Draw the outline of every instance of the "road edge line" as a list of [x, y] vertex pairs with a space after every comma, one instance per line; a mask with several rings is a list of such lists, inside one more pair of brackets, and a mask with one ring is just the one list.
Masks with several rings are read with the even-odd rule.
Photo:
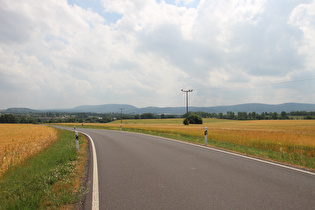
[[97, 158], [95, 146], [93, 139], [87, 134], [83, 132], [79, 131], [79, 133], [81, 133], [89, 138], [92, 145], [93, 155], [93, 177], [92, 200], [92, 210], [99, 210], [99, 196], [98, 179], [98, 173]]

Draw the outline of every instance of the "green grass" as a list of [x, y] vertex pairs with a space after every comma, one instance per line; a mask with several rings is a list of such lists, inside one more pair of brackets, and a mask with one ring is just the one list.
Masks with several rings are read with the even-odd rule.
[[[67, 204], [72, 204], [78, 200], [78, 193], [76, 193], [74, 180], [76, 175], [76, 168], [75, 166], [80, 158], [80, 155], [76, 152], [74, 132], [71, 132], [62, 130], [60, 133], [59, 139], [52, 145], [34, 157], [30, 158], [20, 165], [13, 168], [4, 174], [4, 175], [0, 180], [0, 209], [54, 209]], [[79, 141], [80, 145], [82, 145], [83, 140], [80, 136]]]

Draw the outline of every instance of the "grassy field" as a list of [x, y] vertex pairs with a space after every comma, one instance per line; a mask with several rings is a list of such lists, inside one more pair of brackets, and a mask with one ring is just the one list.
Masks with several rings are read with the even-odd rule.
[[[86, 149], [88, 144], [86, 138], [79, 136], [80, 150], [76, 151], [74, 132], [66, 131], [61, 131], [56, 129], [43, 126], [27, 125], [6, 125], [6, 132], [2, 131], [2, 142], [5, 142], [3, 136], [7, 136], [10, 143], [6, 143], [6, 150], [10, 157], [17, 154], [19, 158], [12, 157], [18, 159], [19, 163], [15, 162], [15, 166], [11, 165], [9, 169], [4, 173], [0, 179], [0, 209], [74, 209], [76, 203], [82, 194], [81, 185], [84, 173], [84, 166], [86, 162]], [[15, 148], [10, 146], [12, 142], [16, 143], [20, 149], [13, 153], [9, 153], [8, 148]], [[53, 141], [49, 143], [45, 143], [47, 138], [51, 138], [54, 137]], [[43, 148], [39, 149], [40, 144], [47, 145]], [[36, 154], [30, 147], [36, 147]], [[29, 150], [31, 154], [24, 154]], [[42, 132], [36, 132], [38, 128]], [[46, 136], [46, 132], [52, 134]], [[21, 158], [21, 154], [23, 154], [23, 161]], [[10, 133], [13, 131], [18, 131], [15, 133]], [[30, 134], [32, 138], [27, 138]], [[36, 145], [31, 141], [36, 141]]]
[[[311, 169], [315, 169], [315, 120], [271, 120], [249, 121], [222, 120], [216, 119], [204, 119], [204, 125], [192, 125], [186, 126], [182, 124], [182, 119], [154, 119], [152, 120], [123, 120], [123, 130], [128, 131], [145, 133], [167, 137], [191, 142], [199, 144], [204, 144], [204, 128], [207, 127], [208, 131], [208, 145], [226, 149], [254, 156], [272, 160]], [[84, 128], [95, 128], [120, 130], [120, 121], [103, 124], [84, 124]], [[82, 124], [71, 124], [70, 126], [82, 127]]]

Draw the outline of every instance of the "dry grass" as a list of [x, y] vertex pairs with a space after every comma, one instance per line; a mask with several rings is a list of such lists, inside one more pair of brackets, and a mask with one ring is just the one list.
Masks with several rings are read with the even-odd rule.
[[0, 124], [0, 177], [10, 168], [22, 162], [26, 159], [36, 154], [56, 141], [58, 137], [57, 130], [53, 128], [39, 125], [11, 124]]
[[286, 121], [281, 121], [244, 121], [236, 123], [227, 123], [224, 125], [213, 125], [215, 126], [208, 125], [209, 129], [209, 134], [211, 138], [223, 141], [227, 141], [232, 143], [245, 145], [247, 146], [264, 147], [265, 149], [269, 149], [281, 152], [287, 152], [291, 149], [296, 149], [304, 147], [311, 149], [306, 153], [311, 157], [315, 157], [315, 122], [313, 121], [290, 120]]
[[[230, 143], [234, 145], [244, 146], [252, 148], [261, 149], [265, 151], [273, 151], [285, 155], [289, 155], [291, 160], [310, 158], [314, 160], [315, 156], [315, 120], [271, 120], [249, 121], [220, 120], [216, 119], [204, 119], [204, 125], [192, 125], [186, 126], [182, 124], [182, 119], [155, 119], [153, 120], [123, 120], [123, 128], [136, 131], [135, 130], [173, 136], [175, 138], [187, 137], [198, 143], [203, 144], [204, 138], [204, 128], [208, 127], [208, 140], [224, 143]], [[95, 126], [119, 130], [120, 124], [120, 120], [105, 124], [85, 124], [85, 126]], [[310, 167], [315, 168], [313, 161]], [[79, 127], [82, 124], [75, 124]]]
[[[315, 121], [301, 120], [272, 120], [250, 121], [237, 121], [227, 120], [205, 119], [203, 125], [191, 125], [187, 126], [183, 125], [181, 119], [169, 119], [163, 120], [156, 119], [152, 120], [123, 120], [123, 128], [130, 128], [157, 131], [166, 133], [168, 132], [182, 134], [203, 138], [204, 132], [204, 128], [208, 127], [208, 138], [220, 141], [227, 141], [233, 143], [248, 145], [251, 145], [256, 142], [272, 143], [279, 145], [287, 144], [288, 145], [306, 146], [315, 147]], [[102, 127], [109, 127], [115, 129], [119, 129], [120, 125], [120, 121], [115, 121], [107, 124], [87, 123], [83, 124], [86, 126], [90, 125]], [[82, 124], [77, 123], [72, 125], [81, 126]]]
[[[208, 127], [208, 138], [223, 141], [227, 141], [235, 143], [248, 144], [248, 142], [256, 142], [258, 141], [271, 142], [279, 144], [288, 144], [301, 145], [315, 147], [315, 121], [301, 120], [271, 120], [249, 121], [218, 120], [214, 119], [205, 119], [203, 125], [191, 125], [187, 126], [183, 125], [181, 119], [171, 119], [163, 120], [156, 119], [152, 120], [123, 120], [123, 128], [131, 128], [156, 131], [178, 133], [185, 134], [197, 137], [203, 138], [204, 132], [204, 128]], [[85, 127], [89, 125], [103, 127], [108, 127], [119, 130], [120, 125], [120, 121], [113, 121], [115, 122], [105, 124], [97, 123], [84, 123]], [[79, 127], [83, 124], [78, 123], [70, 125]]]

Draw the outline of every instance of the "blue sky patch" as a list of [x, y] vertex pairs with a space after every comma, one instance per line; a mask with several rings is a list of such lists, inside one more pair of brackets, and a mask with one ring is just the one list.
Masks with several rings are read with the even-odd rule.
[[[200, 0], [196, 0], [190, 3], [186, 4], [182, 2], [180, 3], [176, 3], [175, 0], [164, 0], [165, 3], [172, 5], [178, 6], [180, 7], [193, 8], [197, 8], [200, 2]], [[157, 0], [158, 3], [159, 1], [159, 3], [163, 1], [163, 0]]]
[[85, 9], [90, 9], [94, 12], [98, 13], [100, 15], [105, 19], [107, 24], [115, 23], [118, 20], [122, 18], [122, 15], [114, 12], [106, 12], [104, 9], [104, 8], [99, 0], [67, 0], [69, 5], [73, 6], [76, 5]]

